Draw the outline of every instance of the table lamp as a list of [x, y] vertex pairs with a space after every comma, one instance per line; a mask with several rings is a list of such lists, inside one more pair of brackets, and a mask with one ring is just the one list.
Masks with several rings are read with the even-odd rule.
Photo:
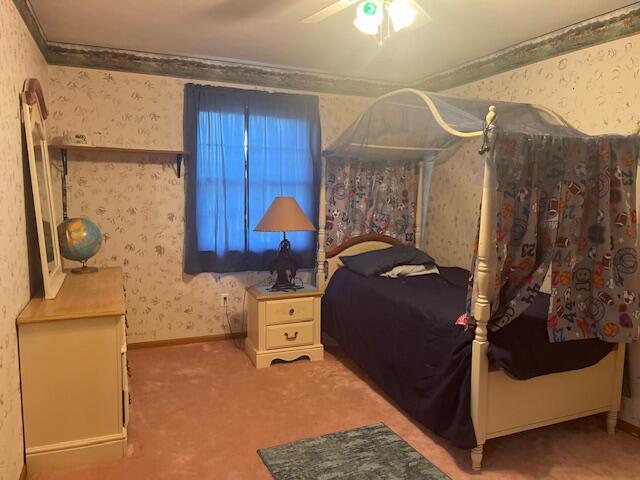
[[276, 281], [270, 289], [272, 291], [285, 291], [299, 289], [293, 282], [296, 274], [297, 266], [291, 254], [291, 245], [286, 236], [286, 232], [299, 231], [315, 231], [315, 228], [293, 197], [283, 196], [278, 196], [273, 201], [254, 230], [258, 232], [283, 232], [283, 239], [280, 243], [277, 256], [270, 266], [270, 273], [277, 272]]

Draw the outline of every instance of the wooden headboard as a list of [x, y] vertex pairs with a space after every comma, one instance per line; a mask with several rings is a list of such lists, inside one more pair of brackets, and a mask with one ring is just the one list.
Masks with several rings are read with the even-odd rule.
[[368, 251], [377, 250], [400, 244], [402, 242], [395, 238], [379, 234], [367, 234], [350, 238], [346, 240], [341, 244], [332, 248], [327, 252], [326, 259], [326, 268], [327, 276], [325, 282], [325, 287], [337, 269], [343, 266], [339, 256], [345, 256], [354, 255]]

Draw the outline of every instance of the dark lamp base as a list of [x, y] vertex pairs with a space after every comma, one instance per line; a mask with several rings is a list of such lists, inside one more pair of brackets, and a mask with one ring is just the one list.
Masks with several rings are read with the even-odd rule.
[[304, 288], [304, 287], [300, 285], [296, 285], [292, 283], [288, 283], [288, 284], [279, 285], [275, 284], [269, 288], [268, 287], [268, 291], [273, 292], [288, 292], [300, 290]]
[[272, 262], [270, 270], [273, 274], [274, 270], [277, 273], [275, 283], [269, 288], [269, 291], [276, 292], [282, 292], [295, 291], [304, 287], [295, 285], [292, 280], [295, 278], [297, 266], [291, 255], [291, 244], [286, 238], [286, 233], [279, 246], [276, 259]]

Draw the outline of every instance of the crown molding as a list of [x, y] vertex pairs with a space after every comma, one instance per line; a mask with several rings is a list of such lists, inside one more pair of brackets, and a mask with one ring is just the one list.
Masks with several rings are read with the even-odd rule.
[[47, 59], [48, 42], [34, 12], [29, 0], [15, 0], [13, 2], [37, 45], [43, 56]]
[[480, 80], [511, 70], [585, 48], [608, 42], [640, 33], [640, 2], [533, 39], [442, 72], [428, 76], [416, 82], [394, 83], [271, 66], [150, 53], [48, 42], [46, 37], [28, 0], [13, 0], [25, 23], [48, 63], [54, 65], [101, 69], [211, 81], [302, 91], [376, 97], [395, 89], [407, 87], [436, 92]]
[[237, 84], [252, 85], [264, 87], [311, 92], [376, 97], [402, 87], [401, 83], [379, 81], [280, 67], [161, 54], [156, 54], [117, 49], [48, 42], [29, 0], [12, 0], [48, 64], [55, 65], [111, 70]]
[[378, 96], [403, 86], [400, 84], [277, 67], [161, 54], [147, 53], [124, 50], [65, 44], [49, 42], [47, 60], [49, 64], [121, 71], [238, 84], [311, 92], [343, 94], [361, 96]]
[[412, 88], [431, 91], [440, 91], [480, 80], [521, 67], [579, 50], [634, 35], [640, 33], [640, 1], [633, 4], [614, 11], [521, 43], [437, 74], [432, 75], [412, 84]]

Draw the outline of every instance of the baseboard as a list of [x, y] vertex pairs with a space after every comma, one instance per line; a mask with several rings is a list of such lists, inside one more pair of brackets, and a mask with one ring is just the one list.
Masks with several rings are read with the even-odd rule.
[[618, 420], [617, 427], [618, 429], [635, 437], [639, 439], [640, 439], [640, 427], [637, 426], [622, 420]]
[[29, 474], [38, 476], [41, 472], [48, 472], [60, 469], [74, 468], [85, 465], [116, 461], [127, 456], [127, 442], [124, 429], [121, 434], [116, 434], [67, 442], [63, 442], [27, 449], [26, 461]]
[[27, 478], [27, 468], [26, 463], [27, 462], [23, 463], [22, 469], [19, 478], [19, 480], [26, 480]]
[[129, 343], [126, 347], [130, 350], [151, 348], [168, 346], [172, 346], [208, 342], [212, 342], [244, 338], [246, 337], [246, 333], [240, 332], [241, 333], [210, 335], [211, 336], [188, 337], [184, 338], [170, 339], [150, 341], [134, 343]]

